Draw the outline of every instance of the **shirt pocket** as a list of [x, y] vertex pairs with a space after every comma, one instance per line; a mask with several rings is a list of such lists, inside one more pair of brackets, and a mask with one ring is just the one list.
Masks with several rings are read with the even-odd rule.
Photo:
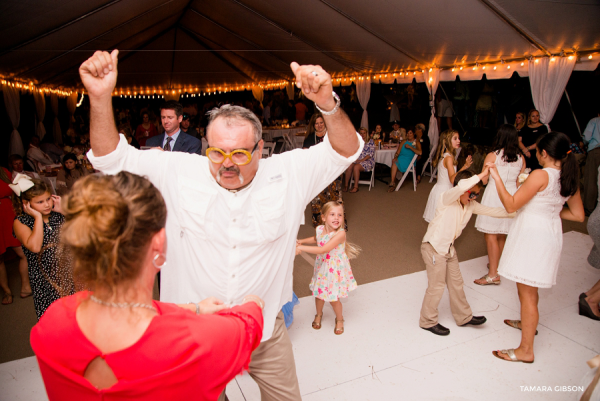
[[287, 187], [287, 179], [283, 179], [270, 183], [265, 187], [254, 192], [251, 196], [252, 201], [251, 216], [257, 229], [259, 243], [266, 243], [272, 242], [281, 237], [285, 232], [285, 202]]
[[179, 177], [179, 186], [181, 207], [180, 226], [201, 239], [207, 239], [213, 228], [213, 218], [209, 210], [215, 199], [217, 193], [215, 189], [205, 187], [196, 181], [186, 177]]

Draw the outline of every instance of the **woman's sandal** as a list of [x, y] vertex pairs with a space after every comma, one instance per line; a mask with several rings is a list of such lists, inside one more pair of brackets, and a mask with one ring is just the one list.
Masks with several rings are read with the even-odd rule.
[[[312, 323], [312, 328], [316, 330], [319, 330], [321, 327], [322, 314], [320, 315], [316, 314], [315, 317], [314, 321]], [[318, 322], [317, 323], [317, 318], [319, 318]]]
[[[498, 358], [507, 361], [516, 362], [520, 362], [530, 364], [534, 362], [535, 361], [526, 361], [517, 359], [515, 352], [514, 354], [515, 349], [506, 349], [508, 350], [494, 351], [493, 350], [493, 355]], [[500, 356], [500, 353], [505, 354], [509, 356], [510, 360], [507, 359]]]
[[[344, 333], [344, 329], [343, 325], [344, 319], [338, 320], [336, 317], [335, 321], [335, 325], [336, 327], [334, 329], [334, 334], [339, 335], [343, 334]], [[342, 328], [337, 328], [337, 324], [338, 322], [342, 322]]]
[[[490, 277], [488, 273], [486, 275], [477, 280], [486, 280], [484, 281], [486, 282], [482, 284], [477, 282], [475, 279], [474, 283], [478, 285], [484, 286], [489, 285], [500, 285], [501, 283], [500, 277], [501, 276], [497, 275], [493, 277]], [[498, 280], [494, 279], [498, 278]]]
[[[517, 329], [522, 330], [520, 326], [521, 321], [519, 320], [510, 320], [506, 319], [505, 318], [504, 323], [509, 326]], [[536, 329], [535, 335], [538, 335], [538, 331]]]
[[13, 303], [13, 297], [12, 293], [4, 293], [3, 297], [2, 295], [2, 300], [1, 304], [4, 305], [8, 305]]

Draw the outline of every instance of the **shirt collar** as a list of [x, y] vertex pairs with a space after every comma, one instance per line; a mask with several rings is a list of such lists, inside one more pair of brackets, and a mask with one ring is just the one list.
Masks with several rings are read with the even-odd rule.
[[[171, 136], [172, 140], [172, 142], [176, 142], [178, 137], [182, 131], [180, 130], [182, 129], [178, 129], [178, 131], [174, 134]], [[166, 142], [166, 140], [168, 136], [166, 132], [165, 131], [163, 143], [165, 140]]]

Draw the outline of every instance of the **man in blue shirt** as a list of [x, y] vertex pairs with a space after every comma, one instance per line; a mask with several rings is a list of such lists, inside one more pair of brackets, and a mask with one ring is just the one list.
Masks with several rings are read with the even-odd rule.
[[167, 101], [161, 107], [161, 121], [165, 131], [163, 135], [157, 135], [148, 139], [146, 145], [152, 147], [160, 147], [166, 151], [177, 151], [191, 153], [201, 154], [201, 141], [198, 139], [184, 132], [180, 129], [180, 125], [183, 119], [183, 108], [181, 104], [175, 101]]
[[586, 215], [590, 215], [592, 213], [596, 206], [598, 198], [598, 169], [600, 165], [600, 112], [599, 116], [590, 120], [583, 134], [587, 149], [588, 154], [585, 166], [584, 177], [584, 182], [583, 203]]

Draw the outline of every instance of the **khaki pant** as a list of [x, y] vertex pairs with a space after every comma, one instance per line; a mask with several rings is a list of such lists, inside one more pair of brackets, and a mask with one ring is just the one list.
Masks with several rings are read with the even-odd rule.
[[[284, 321], [284, 316], [281, 310], [277, 316], [272, 337], [268, 340], [262, 343], [252, 354], [249, 366], [249, 374], [253, 378], [260, 388], [262, 401], [294, 401], [301, 400], [292, 347]], [[225, 401], [227, 398], [224, 391], [219, 397], [219, 401]]]
[[470, 306], [467, 301], [463, 288], [463, 282], [456, 253], [453, 246], [451, 248], [454, 252], [454, 256], [451, 256], [450, 252], [444, 255], [438, 254], [430, 243], [422, 243], [421, 248], [421, 253], [426, 266], [428, 281], [428, 285], [422, 306], [419, 325], [423, 328], [429, 328], [438, 324], [438, 306], [447, 285], [449, 293], [451, 310], [457, 325], [462, 325], [470, 321], [472, 317], [472, 312]]

